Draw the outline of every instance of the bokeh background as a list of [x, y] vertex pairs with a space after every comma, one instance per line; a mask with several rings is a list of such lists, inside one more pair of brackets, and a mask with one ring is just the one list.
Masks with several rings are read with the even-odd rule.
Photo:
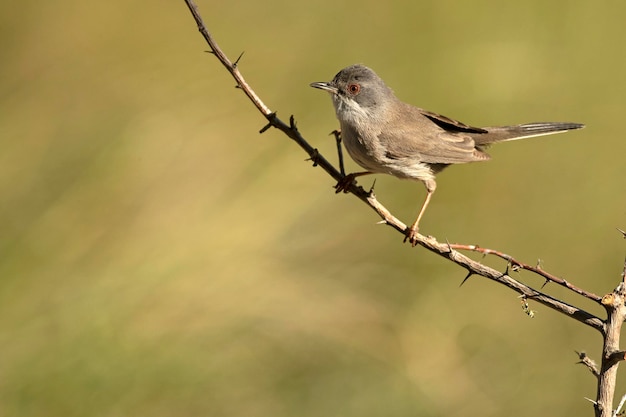
[[[537, 318], [526, 317], [515, 293], [476, 277], [459, 288], [464, 271], [427, 251], [403, 245], [401, 235], [377, 223], [376, 215], [353, 197], [334, 194], [332, 179], [305, 160], [306, 154], [276, 130], [258, 134], [265, 121], [207, 49], [183, 1], [134, 2], [51, 1], [1, 4], [0, 22], [0, 416], [448, 416], [592, 416], [595, 379], [576, 361], [575, 348], [598, 358], [602, 339], [592, 330], [531, 302]], [[295, 1], [198, 1], [200, 12], [223, 49], [233, 59], [245, 51], [239, 68], [266, 104], [286, 120], [293, 113], [304, 136], [332, 161], [336, 146], [328, 133], [337, 127], [329, 97], [307, 84], [331, 79], [340, 68], [359, 61], [373, 67], [404, 100], [477, 126], [550, 120], [585, 122], [586, 130], [506, 144], [491, 148], [492, 162], [453, 167], [438, 176], [439, 189], [423, 221], [422, 232], [450, 242], [473, 243], [502, 250], [532, 264], [540, 258], [544, 268], [601, 295], [618, 283], [626, 247], [615, 227], [626, 228], [626, 146], [624, 141], [626, 2], [567, 1]], [[377, 176], [377, 197], [405, 222], [412, 221], [424, 197], [423, 185]], [[602, 316], [601, 309], [552, 285], [547, 291]], [[540, 279], [523, 273], [518, 277], [539, 286]]]

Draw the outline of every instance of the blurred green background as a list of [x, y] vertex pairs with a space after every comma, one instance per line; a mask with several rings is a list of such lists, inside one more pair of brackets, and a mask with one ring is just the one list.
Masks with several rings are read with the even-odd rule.
[[[276, 130], [258, 134], [265, 121], [207, 49], [183, 1], [131, 2], [3, 2], [0, 17], [0, 223], [0, 416], [504, 416], [591, 416], [593, 408], [583, 397], [595, 397], [595, 379], [576, 362], [575, 348], [598, 358], [602, 339], [591, 330], [531, 302], [537, 318], [525, 317], [516, 294], [478, 277], [459, 287], [465, 271], [424, 250], [403, 245], [401, 235], [376, 223], [376, 215], [353, 197], [333, 194], [333, 180], [310, 163], [303, 152]], [[197, 2], [207, 25], [231, 59], [246, 51], [239, 68], [266, 104], [286, 120], [293, 113], [304, 136], [330, 160], [335, 160], [334, 140], [327, 134], [337, 126], [329, 96], [308, 86], [309, 82], [330, 80], [341, 67], [358, 62], [372, 66], [404, 100], [477, 126], [551, 120], [584, 122], [588, 128], [567, 134], [500, 145], [491, 149], [492, 162], [453, 167], [438, 176], [439, 189], [422, 223], [422, 232], [446, 240], [497, 248], [532, 264], [539, 258], [546, 269], [600, 295], [610, 291], [618, 282], [626, 246], [614, 227], [626, 228], [624, 142], [626, 3], [581, 1], [381, 1], [243, 2], [219, 0]], [[405, 222], [412, 221], [425, 195], [423, 185], [377, 176], [377, 197]], [[603, 317], [601, 309], [552, 285], [546, 290]], [[542, 284], [538, 277], [519, 275], [533, 286]]]

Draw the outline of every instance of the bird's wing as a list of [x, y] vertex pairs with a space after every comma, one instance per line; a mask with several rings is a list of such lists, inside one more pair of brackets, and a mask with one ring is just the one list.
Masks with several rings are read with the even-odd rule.
[[402, 103], [399, 110], [379, 135], [380, 142], [386, 152], [387, 157], [393, 159], [416, 158], [421, 162], [436, 164], [451, 164], [485, 160], [490, 159], [488, 155], [476, 148], [476, 144], [470, 134], [478, 134], [487, 133], [485, 129], [475, 128], [455, 120]]
[[474, 127], [453, 119], [436, 113], [421, 109], [413, 108], [432, 121], [434, 123], [443, 129], [449, 132], [455, 132], [476, 133], [480, 134], [484, 133], [488, 133], [488, 131], [482, 128]]

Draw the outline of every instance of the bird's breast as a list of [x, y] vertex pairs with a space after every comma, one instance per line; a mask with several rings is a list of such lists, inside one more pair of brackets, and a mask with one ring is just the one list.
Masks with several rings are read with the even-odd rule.
[[435, 173], [431, 164], [421, 162], [419, 158], [409, 157], [391, 157], [389, 153], [381, 143], [379, 139], [380, 131], [364, 129], [360, 129], [348, 123], [341, 123], [342, 133], [342, 138], [344, 145], [352, 159], [359, 165], [370, 172], [389, 174], [398, 178], [414, 180], [425, 182], [434, 181], [434, 175]]
[[375, 132], [365, 129], [360, 129], [348, 123], [341, 123], [342, 140], [346, 149], [353, 160], [362, 167], [371, 172], [386, 172], [382, 163], [380, 144], [377, 137], [378, 136]]

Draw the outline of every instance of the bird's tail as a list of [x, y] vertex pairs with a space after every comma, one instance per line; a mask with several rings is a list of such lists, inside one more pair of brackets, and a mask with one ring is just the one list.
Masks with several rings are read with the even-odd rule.
[[562, 122], [537, 122], [511, 126], [489, 127], [483, 128], [488, 132], [484, 134], [471, 134], [475, 141], [476, 145], [487, 145], [498, 142], [515, 140], [564, 132], [570, 130], [574, 130], [583, 128], [585, 124]]

